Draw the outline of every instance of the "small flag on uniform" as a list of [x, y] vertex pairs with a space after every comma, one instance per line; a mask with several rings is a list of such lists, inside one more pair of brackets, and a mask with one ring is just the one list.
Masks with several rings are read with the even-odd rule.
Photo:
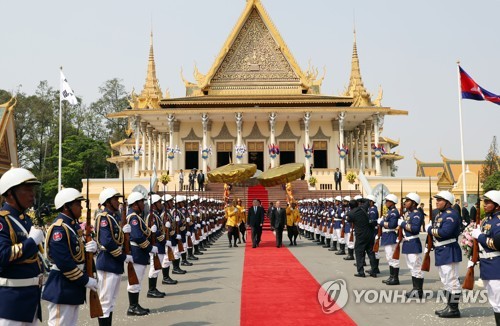
[[500, 96], [492, 93], [488, 91], [480, 86], [459, 66], [460, 80], [462, 99], [468, 99], [480, 101], [485, 101], [483, 100], [489, 101], [498, 105], [500, 105]]
[[64, 101], [65, 100], [69, 102], [70, 104], [74, 105], [78, 104], [78, 101], [66, 79], [61, 68], [60, 73], [60, 101]]

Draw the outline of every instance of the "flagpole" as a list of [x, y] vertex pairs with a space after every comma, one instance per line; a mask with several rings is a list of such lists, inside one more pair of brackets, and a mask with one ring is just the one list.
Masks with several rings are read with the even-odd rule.
[[[63, 80], [59, 76], [60, 82], [60, 89], [59, 110], [59, 141], [58, 162], [58, 191], [62, 190], [61, 189], [61, 183], [62, 155], [62, 106], [61, 91], [63, 87], [62, 82], [63, 84]], [[60, 69], [62, 73], [62, 65]]]
[[465, 164], [464, 153], [463, 130], [462, 111], [462, 100], [461, 102], [462, 97], [460, 71], [460, 61], [457, 61], [458, 84], [458, 92], [459, 98], [458, 96], [459, 104], [459, 118], [460, 130], [461, 152], [462, 170], [463, 192], [464, 199], [462, 201], [467, 202], [466, 178]]

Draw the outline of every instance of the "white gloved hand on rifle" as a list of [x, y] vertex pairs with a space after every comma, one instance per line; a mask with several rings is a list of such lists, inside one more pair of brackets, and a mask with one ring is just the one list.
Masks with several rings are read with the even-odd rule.
[[32, 226], [29, 233], [29, 238], [32, 238], [36, 245], [38, 245], [43, 242], [44, 236], [43, 231], [40, 229], [35, 228], [37, 227]]
[[169, 222], [168, 220], [165, 224], [165, 227], [170, 228], [171, 226], [170, 220]]
[[123, 262], [128, 263], [132, 263], [134, 262], [133, 259], [132, 255], [126, 255], [125, 261]]
[[474, 239], [478, 239], [479, 235], [482, 233], [480, 229], [481, 228], [476, 228], [472, 230], [471, 235]]
[[150, 254], [158, 254], [158, 247], [156, 246], [152, 246], [152, 248], [150, 252]]
[[85, 286], [85, 287], [93, 291], [97, 291], [98, 287], [98, 284], [96, 279], [94, 278], [90, 278]]
[[93, 239], [85, 244], [85, 251], [91, 253], [95, 253], [97, 250], [97, 244]]
[[152, 225], [151, 228], [151, 232], [156, 233], [157, 231], [158, 230], [156, 225]]
[[467, 268], [474, 267], [475, 266], [474, 261], [473, 263], [470, 259], [467, 263]]
[[123, 232], [126, 233], [131, 233], [131, 228], [130, 224], [125, 224], [122, 229]]
[[182, 238], [180, 234], [179, 233], [176, 237], [177, 240], [181, 240]]

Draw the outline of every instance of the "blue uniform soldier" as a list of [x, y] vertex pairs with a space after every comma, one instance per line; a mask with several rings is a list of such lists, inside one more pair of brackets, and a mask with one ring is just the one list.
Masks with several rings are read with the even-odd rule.
[[[373, 238], [375, 243], [378, 229], [380, 227], [377, 222], [379, 217], [377, 206], [375, 206], [375, 202], [376, 198], [372, 195], [367, 195], [366, 198], [368, 200], [369, 204], [368, 213], [369, 221], [371, 225], [374, 225], [373, 234]], [[374, 252], [375, 256], [375, 265], [373, 271], [371, 270], [367, 271], [368, 274], [380, 274], [379, 265], [380, 256], [378, 251]]]
[[58, 193], [54, 199], [55, 207], [59, 212], [48, 231], [46, 237], [46, 254], [52, 266], [49, 276], [42, 295], [43, 300], [49, 301], [48, 307], [49, 313], [49, 325], [78, 325], [78, 319], [79, 305], [84, 303], [86, 296], [86, 288], [97, 291], [97, 280], [88, 276], [84, 271], [85, 251], [94, 253], [97, 249], [97, 243], [92, 240], [84, 245], [83, 238], [83, 232], [78, 222], [81, 215], [83, 197], [79, 191], [73, 188], [65, 188]]
[[[152, 194], [150, 199], [151, 207], [150, 206], [151, 211], [146, 218], [146, 224], [151, 228], [151, 236], [156, 235], [156, 246], [158, 247], [158, 251], [157, 255], [160, 263], [164, 260], [166, 249], [165, 245], [166, 241], [165, 234], [161, 217], [162, 204], [160, 195]], [[160, 270], [155, 269], [153, 260], [155, 255], [150, 255], [150, 267], [148, 276], [149, 282], [149, 288], [147, 293], [147, 297], [152, 298], [162, 298], [166, 296], [166, 293], [162, 292], [157, 289], [157, 280]]]
[[[171, 210], [173, 206], [173, 197], [166, 193], [163, 197], [164, 204], [164, 208], [161, 214], [162, 221], [164, 222], [165, 228], [165, 251], [166, 253], [162, 262], [162, 276], [163, 274], [162, 284], [173, 285], [177, 284], [178, 282], [170, 277], [170, 267], [175, 261], [174, 247], [177, 243], [174, 244], [175, 232], [174, 230], [172, 234], [172, 217]], [[170, 260], [168, 252], [170, 252], [170, 255], [172, 260]]]
[[124, 263], [133, 262], [132, 256], [123, 254], [122, 247], [124, 240], [124, 233], [130, 233], [130, 225], [126, 224], [122, 232], [121, 223], [121, 217], [119, 211], [119, 205], [118, 198], [122, 195], [113, 188], [106, 188], [100, 194], [99, 199], [99, 203], [104, 206], [104, 210], [96, 216], [95, 222], [96, 240], [100, 249], [96, 261], [96, 266], [98, 278], [99, 297], [103, 311], [103, 316], [99, 318], [99, 325], [111, 325], [112, 320], [112, 316], [119, 290], [121, 278], [124, 271]]
[[0, 325], [37, 325], [37, 319], [41, 320], [40, 298], [42, 281], [42, 264], [39, 254], [41, 249], [40, 245], [43, 240], [43, 231], [34, 227], [30, 218], [24, 214], [25, 210], [33, 206], [35, 195], [34, 186], [41, 184], [30, 171], [22, 168], [13, 168], [6, 172], [0, 180], [0, 193], [6, 200], [0, 212], [0, 297], [3, 298], [0, 307]]
[[480, 247], [480, 275], [487, 290], [489, 301], [494, 310], [496, 325], [500, 325], [500, 236], [500, 191], [496, 190], [486, 192], [483, 199], [484, 210], [486, 214], [486, 218], [480, 227], [472, 231], [472, 236], [478, 240]]
[[458, 308], [461, 292], [461, 286], [459, 280], [459, 264], [462, 260], [462, 255], [460, 247], [458, 243], [458, 237], [460, 233], [460, 218], [457, 212], [452, 207], [454, 200], [454, 195], [447, 191], [442, 191], [433, 197], [436, 198], [436, 205], [439, 212], [435, 218], [433, 224], [428, 224], [426, 227], [427, 232], [434, 237], [435, 264], [438, 268], [441, 281], [445, 287], [447, 305], [443, 310], [434, 311], [438, 316], [444, 318], [460, 318], [460, 312]]
[[378, 223], [380, 228], [382, 226], [382, 235], [380, 241], [380, 245], [383, 246], [390, 269], [390, 275], [388, 279], [381, 281], [389, 285], [399, 285], [399, 260], [392, 258], [396, 247], [397, 239], [397, 234], [396, 229], [400, 215], [396, 205], [398, 202], [398, 198], [393, 194], [388, 194], [385, 198], [388, 211], [386, 216], [379, 218]]
[[404, 237], [402, 247], [402, 253], [407, 255], [406, 256], [407, 265], [410, 270], [412, 277], [412, 283], [413, 287], [411, 291], [407, 293], [407, 297], [411, 298], [415, 297], [422, 298], [423, 294], [423, 287], [424, 277], [421, 269], [423, 260], [422, 253], [422, 245], [419, 237], [419, 233], [422, 221], [424, 217], [417, 207], [420, 203], [420, 196], [415, 193], [408, 193], [404, 199], [404, 205], [406, 209], [406, 213], [403, 218], [398, 221], [399, 226], [402, 228]]

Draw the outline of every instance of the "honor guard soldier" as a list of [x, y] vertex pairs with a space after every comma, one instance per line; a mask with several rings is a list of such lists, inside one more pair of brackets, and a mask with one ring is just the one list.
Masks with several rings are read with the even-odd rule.
[[382, 227], [382, 235], [380, 241], [380, 245], [383, 246], [389, 266], [390, 272], [389, 279], [381, 281], [388, 285], [399, 285], [399, 260], [393, 258], [397, 242], [397, 233], [396, 229], [400, 215], [396, 205], [398, 202], [398, 198], [393, 194], [388, 194], [385, 198], [388, 211], [386, 215], [378, 220], [379, 227]]
[[[366, 198], [367, 199], [369, 203], [368, 214], [369, 220], [371, 225], [375, 225], [373, 232], [374, 243], [375, 242], [377, 234], [378, 228], [380, 227], [377, 222], [379, 217], [378, 209], [375, 205], [376, 198], [372, 195], [367, 195]], [[372, 270], [367, 271], [368, 274], [380, 274], [379, 265], [380, 256], [378, 251], [374, 253], [375, 255], [375, 267], [372, 272]]]
[[98, 287], [97, 280], [88, 276], [83, 270], [85, 261], [85, 251], [94, 253], [97, 249], [97, 243], [93, 240], [84, 245], [83, 238], [83, 231], [79, 225], [82, 209], [81, 201], [85, 200], [79, 191], [73, 188], [65, 188], [58, 193], [54, 199], [55, 207], [59, 213], [48, 230], [46, 237], [46, 254], [52, 266], [49, 276], [43, 291], [42, 298], [50, 303], [48, 304], [49, 316], [48, 325], [78, 325], [78, 318], [79, 306], [85, 302], [87, 288], [96, 292]]
[[118, 199], [122, 195], [113, 188], [106, 188], [99, 194], [99, 203], [104, 206], [104, 210], [97, 215], [95, 221], [96, 240], [100, 250], [97, 256], [96, 263], [96, 267], [98, 279], [99, 297], [103, 311], [103, 316], [99, 318], [99, 325], [111, 325], [112, 321], [112, 316], [119, 291], [121, 278], [124, 271], [124, 263], [133, 262], [132, 256], [123, 254], [122, 247], [124, 240], [124, 233], [130, 233], [131, 229], [129, 224], [125, 224], [122, 231]]
[[[341, 196], [336, 196], [332, 213], [333, 224], [332, 243], [332, 248], [329, 249], [329, 251], [337, 251], [337, 245], [340, 241], [341, 230], [342, 226], [342, 217], [341, 219], [342, 208], [341, 204], [342, 198]], [[344, 255], [345, 253], [345, 248], [344, 250]], [[340, 253], [340, 248], [339, 251]]]
[[166, 193], [163, 197], [164, 205], [164, 209], [161, 215], [163, 221], [165, 225], [165, 238], [166, 236], [165, 249], [166, 253], [162, 262], [162, 274], [163, 278], [162, 280], [162, 284], [173, 285], [177, 284], [178, 282], [170, 277], [170, 267], [175, 259], [174, 250], [171, 237], [175, 237], [175, 230], [171, 236], [172, 224], [172, 219], [171, 210], [173, 206], [173, 197]]
[[480, 247], [480, 276], [487, 290], [489, 302], [492, 306], [495, 315], [496, 325], [500, 325], [500, 191], [496, 190], [492, 190], [487, 192], [484, 196], [483, 200], [484, 210], [487, 216], [481, 226], [473, 230], [472, 237], [478, 240]]
[[424, 217], [420, 211], [417, 208], [420, 203], [420, 196], [415, 193], [408, 193], [404, 198], [404, 205], [406, 212], [403, 218], [398, 221], [398, 225], [403, 229], [403, 236], [402, 253], [406, 255], [407, 266], [410, 270], [412, 277], [412, 282], [413, 288], [407, 295], [408, 298], [423, 298], [423, 289], [424, 275], [421, 269], [423, 260], [422, 253], [422, 245], [419, 236], [422, 221]]
[[41, 184], [30, 171], [22, 168], [13, 168], [4, 173], [0, 180], [0, 193], [6, 199], [0, 212], [0, 294], [2, 301], [0, 308], [0, 325], [37, 325], [37, 319], [41, 320], [41, 310], [40, 301], [43, 267], [39, 256], [44, 235], [42, 230], [34, 228], [30, 217], [24, 214], [27, 209], [33, 206], [35, 195], [34, 186]]
[[344, 242], [347, 246], [348, 251], [347, 256], [342, 259], [347, 260], [354, 260], [354, 241], [350, 241], [350, 233], [354, 231], [352, 227], [351, 223], [348, 222], [347, 218], [347, 214], [350, 210], [349, 203], [351, 201], [351, 197], [346, 195], [343, 199], [344, 205], [344, 213], [343, 217], [344, 221]]
[[[166, 243], [165, 234], [163, 226], [164, 224], [160, 216], [162, 207], [161, 198], [158, 194], [152, 194], [150, 200], [151, 205], [150, 209], [151, 211], [146, 218], [146, 225], [151, 229], [151, 237], [156, 236], [156, 246], [158, 249], [157, 255], [160, 262], [164, 261], [166, 250]], [[147, 297], [152, 298], [162, 298], [166, 296], [166, 293], [162, 292], [157, 289], [157, 280], [160, 270], [155, 270], [154, 263], [154, 255], [150, 254], [150, 263], [148, 276], [149, 284], [149, 288], [147, 293]]]
[[134, 269], [138, 278], [139, 283], [135, 285], [128, 284], [127, 288], [129, 300], [129, 307], [127, 311], [127, 315], [141, 316], [149, 314], [150, 311], [140, 306], [139, 301], [139, 295], [141, 288], [141, 283], [150, 259], [150, 253], [154, 254], [158, 252], [158, 247], [152, 245], [148, 239], [150, 235], [151, 231], [143, 220], [144, 204], [145, 197], [139, 192], [131, 192], [127, 198], [128, 207], [127, 222], [131, 227], [130, 240]]
[[433, 197], [436, 198], [436, 205], [439, 212], [435, 218], [432, 225], [428, 224], [426, 228], [427, 232], [434, 237], [435, 266], [438, 267], [440, 279], [444, 286], [446, 293], [447, 306], [443, 309], [434, 312], [440, 317], [445, 318], [460, 318], [460, 312], [458, 308], [461, 292], [461, 286], [459, 280], [459, 264], [462, 260], [462, 256], [461, 249], [458, 243], [458, 237], [460, 233], [460, 218], [457, 211], [451, 208], [454, 201], [454, 195], [447, 191], [442, 191]]
[[184, 251], [180, 253], [182, 258], [181, 263], [182, 266], [192, 266], [193, 264], [187, 260], [188, 242], [187, 237], [191, 235], [187, 227], [187, 223], [188, 213], [185, 207], [186, 202], [187, 198], [182, 195], [177, 195], [176, 201], [178, 206], [177, 211], [179, 215], [179, 221], [176, 220], [179, 226], [179, 230], [181, 238], [180, 240], [183, 244]]

